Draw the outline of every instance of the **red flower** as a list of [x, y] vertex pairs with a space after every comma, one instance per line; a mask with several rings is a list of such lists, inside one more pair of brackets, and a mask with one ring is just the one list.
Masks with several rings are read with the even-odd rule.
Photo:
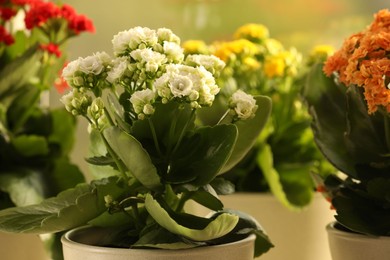
[[46, 51], [51, 54], [53, 54], [58, 57], [61, 57], [61, 52], [58, 45], [57, 45], [53, 43], [48, 43], [50, 44], [41, 44], [40, 47], [41, 49]]
[[31, 5], [33, 4], [42, 2], [42, 0], [11, 0], [11, 2], [12, 4], [22, 6], [27, 5]]
[[75, 32], [77, 34], [84, 31], [95, 32], [95, 29], [93, 24], [92, 21], [85, 16], [83, 15], [78, 15], [76, 16], [75, 16], [69, 20], [69, 28]]
[[17, 11], [15, 9], [6, 7], [0, 7], [0, 16], [4, 21], [8, 21], [9, 20], [16, 15]]
[[60, 17], [61, 13], [60, 9], [54, 3], [50, 2], [37, 2], [32, 5], [30, 10], [26, 13], [25, 20], [26, 28], [28, 29], [32, 29], [32, 28], [41, 26], [48, 20], [52, 18], [55, 18]]
[[6, 44], [6, 45], [10, 45], [14, 43], [14, 39], [12, 35], [8, 33], [6, 29], [2, 26], [0, 24], [0, 43], [2, 42]]

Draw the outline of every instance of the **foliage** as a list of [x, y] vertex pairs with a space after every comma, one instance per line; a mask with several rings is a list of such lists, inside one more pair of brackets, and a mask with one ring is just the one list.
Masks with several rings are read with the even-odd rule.
[[[198, 109], [211, 107], [220, 89], [215, 80], [225, 64], [215, 56], [207, 55], [185, 58], [180, 45], [180, 39], [167, 28], [153, 29], [138, 27], [117, 33], [113, 38], [114, 59], [103, 51], [72, 61], [64, 68], [62, 76], [73, 89], [61, 98], [67, 110], [74, 115], [81, 115], [88, 121], [94, 157], [88, 158], [88, 162], [95, 165], [96, 172], [109, 169], [103, 178], [98, 178], [90, 183], [79, 185], [37, 205], [8, 209], [0, 212], [0, 229], [14, 232], [41, 233], [62, 231], [85, 224], [119, 228], [125, 236], [115, 237], [115, 246], [135, 248], [154, 247], [169, 249], [185, 248], [218, 244], [237, 239], [243, 235], [256, 234], [256, 256], [266, 252], [272, 245], [262, 228], [248, 216], [238, 212], [224, 210], [216, 191], [231, 191], [231, 184], [222, 178], [221, 174], [239, 162], [248, 151], [265, 125], [271, 111], [271, 100], [264, 96], [252, 96], [241, 91], [235, 92], [231, 97], [223, 115], [218, 122], [211, 124], [202, 124], [198, 117]], [[197, 216], [185, 210], [186, 203], [192, 200], [216, 212], [210, 217]]]
[[364, 30], [347, 38], [341, 48], [323, 64], [314, 65], [308, 76], [304, 91], [304, 95], [309, 105], [309, 110], [313, 118], [312, 128], [314, 132], [317, 145], [325, 156], [340, 172], [340, 176], [332, 175], [324, 179], [323, 190], [337, 212], [336, 218], [339, 223], [353, 231], [371, 235], [390, 235], [389, 215], [389, 175], [390, 169], [389, 152], [390, 148], [389, 135], [389, 100], [390, 92], [388, 88], [389, 58], [389, 38], [390, 11], [381, 9], [376, 15], [371, 25]]
[[[269, 96], [273, 102], [273, 107], [271, 117], [267, 124], [266, 128], [258, 137], [255, 145], [243, 160], [226, 174], [226, 178], [234, 183], [237, 191], [264, 192], [271, 191], [283, 205], [291, 209], [300, 209], [310, 203], [315, 187], [311, 176], [311, 172], [319, 172], [324, 175], [329, 173], [328, 166], [315, 145], [310, 127], [310, 118], [299, 94], [301, 90], [304, 67], [301, 54], [294, 48], [287, 49], [277, 40], [269, 36], [268, 28], [261, 24], [246, 24], [237, 29], [231, 41], [217, 41], [209, 45], [201, 41], [193, 40], [185, 42], [183, 45], [187, 53], [211, 53], [219, 57], [226, 62], [226, 66], [222, 72], [218, 82], [222, 89], [221, 94], [217, 98], [219, 103], [225, 104], [232, 92], [240, 89], [255, 95], [259, 94]], [[206, 121], [214, 120], [214, 115], [218, 118], [223, 111], [214, 110], [211, 114], [208, 110], [203, 115], [202, 119]]]
[[64, 65], [65, 57], [62, 53], [65, 42], [85, 30], [90, 31], [94, 30], [92, 24], [86, 17], [78, 15], [70, 6], [64, 5], [60, 7], [51, 2], [41, 1], [0, 1], [0, 154], [0, 210], [15, 206], [23, 206], [40, 203], [44, 199], [57, 195], [61, 191], [71, 188], [84, 180], [83, 174], [70, 160], [70, 153], [73, 147], [76, 124], [76, 120], [64, 108], [50, 108], [42, 100], [48, 97], [46, 92], [54, 86], [58, 75]]

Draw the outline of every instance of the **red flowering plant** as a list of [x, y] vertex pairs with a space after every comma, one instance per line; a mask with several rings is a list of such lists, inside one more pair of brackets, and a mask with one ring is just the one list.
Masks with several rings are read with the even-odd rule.
[[312, 127], [318, 147], [331, 163], [340, 171], [340, 175], [331, 175], [324, 180], [322, 189], [331, 202], [337, 213], [335, 217], [338, 223], [350, 230], [366, 234], [390, 236], [390, 195], [390, 88], [390, 10], [382, 10], [375, 14], [375, 19], [366, 29], [347, 38], [340, 49], [327, 59], [324, 64], [318, 64], [313, 67], [307, 78], [304, 95], [309, 105], [309, 110], [313, 119]]
[[36, 0], [0, 0], [0, 174], [0, 209], [37, 203], [84, 180], [83, 176], [79, 169], [70, 162], [69, 155], [73, 145], [76, 122], [73, 117], [62, 108], [53, 108], [43, 105], [42, 93], [46, 92], [54, 85], [65, 62], [64, 45], [69, 38], [76, 36], [85, 31], [95, 31], [92, 22], [84, 16], [77, 14], [71, 6], [65, 5], [58, 5], [52, 2]]

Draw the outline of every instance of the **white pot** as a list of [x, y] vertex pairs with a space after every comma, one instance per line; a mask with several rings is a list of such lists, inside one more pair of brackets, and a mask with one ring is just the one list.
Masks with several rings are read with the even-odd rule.
[[[321, 194], [315, 194], [311, 203], [308, 207], [298, 212], [292, 211], [283, 206], [272, 194], [264, 193], [237, 193], [220, 197], [225, 207], [242, 211], [251, 215], [262, 225], [275, 247], [259, 258], [262, 260], [331, 260], [325, 227], [330, 222], [334, 220], [334, 211], [330, 209], [330, 204], [323, 198]], [[199, 214], [206, 214], [205, 211]]]
[[226, 260], [248, 260], [253, 259], [254, 247], [254, 242], [255, 236], [252, 235], [245, 239], [235, 242], [221, 245], [178, 250], [146, 249], [136, 249], [114, 248], [94, 246], [106, 232], [100, 232], [96, 228], [86, 227], [81, 227], [67, 232], [61, 239], [63, 246], [64, 260], [184, 260], [197, 260], [201, 259]]
[[373, 237], [369, 236], [346, 231], [338, 229], [336, 223], [338, 222], [332, 222], [326, 226], [327, 234], [328, 232], [329, 245], [332, 257], [333, 260], [386, 260], [390, 259], [390, 237]]

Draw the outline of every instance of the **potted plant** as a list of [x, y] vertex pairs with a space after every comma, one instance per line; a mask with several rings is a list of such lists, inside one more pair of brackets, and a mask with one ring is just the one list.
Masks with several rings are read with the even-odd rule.
[[[217, 254], [228, 252], [230, 259], [250, 259], [267, 251], [272, 245], [267, 236], [257, 222], [245, 213], [224, 209], [218, 195], [232, 192], [232, 184], [220, 176], [240, 161], [253, 144], [267, 121], [271, 108], [271, 100], [264, 96], [252, 96], [241, 91], [234, 92], [224, 114], [216, 124], [204, 125], [197, 119], [198, 109], [211, 107], [219, 89], [215, 81], [225, 64], [213, 55], [195, 55], [184, 58], [179, 38], [171, 30], [164, 28], [154, 30], [144, 27], [136, 27], [119, 33], [113, 37], [114, 59], [103, 51], [72, 61], [64, 68], [62, 76], [73, 89], [62, 98], [65, 108], [74, 115], [80, 115], [88, 120], [93, 155], [86, 161], [100, 167], [96, 174], [101, 177], [91, 182], [79, 185], [37, 205], [8, 209], [0, 212], [0, 228], [11, 232], [48, 233], [63, 231], [82, 226], [80, 229], [70, 231], [63, 237], [64, 259], [83, 259], [92, 255], [97, 246], [103, 246], [98, 249], [99, 259], [124, 259], [106, 255], [106, 250], [120, 254], [141, 255], [139, 259], [150, 259], [167, 254], [166, 259], [176, 259], [184, 254], [191, 259], [191, 252], [199, 257], [199, 251], [217, 250]], [[185, 210], [185, 205], [190, 199], [216, 212], [209, 216], [197, 216]], [[100, 241], [92, 241], [84, 237], [91, 229], [92, 237], [102, 237]], [[235, 250], [234, 245], [250, 249], [245, 253]], [[240, 245], [243, 238], [246, 245]]]
[[389, 255], [390, 232], [388, 199], [390, 166], [389, 152], [390, 148], [389, 107], [389, 91], [390, 14], [389, 10], [382, 10], [375, 14], [375, 18], [369, 26], [360, 32], [354, 34], [346, 39], [340, 49], [323, 64], [318, 64], [313, 67], [307, 78], [304, 94], [309, 106], [309, 110], [313, 118], [312, 126], [317, 144], [324, 155], [339, 171], [340, 175], [330, 175], [322, 181], [322, 189], [336, 211], [336, 221], [327, 227], [333, 260], [342, 259], [387, 259]]
[[[75, 136], [76, 120], [63, 108], [48, 108], [48, 92], [59, 80], [59, 74], [65, 62], [64, 45], [69, 39], [78, 35], [82, 32], [94, 30], [92, 22], [84, 16], [77, 14], [71, 6], [65, 5], [60, 6], [51, 2], [37, 1], [1, 1], [0, 10], [0, 165], [0, 209], [39, 203], [43, 200], [84, 181], [83, 175], [75, 164], [71, 163], [70, 156]], [[38, 250], [27, 245], [25, 251], [30, 253], [29, 258], [34, 259], [33, 252]], [[2, 234], [7, 245], [13, 236]], [[57, 90], [62, 91], [62, 85], [57, 83]]]
[[[267, 229], [278, 246], [265, 257], [272, 259], [283, 259], [293, 256], [300, 259], [312, 259], [322, 254], [318, 254], [326, 240], [326, 234], [321, 238], [322, 230], [317, 227], [329, 222], [332, 218], [327, 206], [320, 195], [315, 197], [315, 201], [311, 203], [316, 192], [314, 183], [311, 176], [312, 172], [324, 175], [329, 174], [331, 167], [323, 157], [315, 145], [310, 125], [311, 119], [300, 95], [302, 80], [306, 66], [302, 58], [301, 54], [294, 48], [287, 49], [278, 40], [271, 38], [268, 28], [261, 24], [245, 24], [237, 29], [231, 40], [217, 41], [210, 44], [197, 40], [186, 41], [183, 45], [187, 54], [202, 53], [211, 53], [225, 61], [226, 65], [217, 81], [221, 87], [221, 93], [215, 100], [223, 107], [227, 103], [231, 94], [239, 89], [254, 95], [260, 94], [268, 96], [273, 100], [273, 110], [265, 128], [258, 137], [255, 144], [242, 161], [226, 173], [225, 177], [235, 185], [236, 193], [223, 199], [227, 206], [248, 211], [263, 223], [266, 223]], [[216, 106], [213, 113], [207, 112], [202, 114], [202, 119], [207, 122], [217, 120], [224, 111]], [[309, 244], [308, 248], [315, 248], [312, 255], [304, 250], [294, 250]], [[330, 50], [322, 48], [322, 51], [317, 50], [316, 55], [320, 53], [327, 54]], [[298, 229], [306, 224], [305, 232]], [[302, 226], [296, 223], [302, 221]]]

